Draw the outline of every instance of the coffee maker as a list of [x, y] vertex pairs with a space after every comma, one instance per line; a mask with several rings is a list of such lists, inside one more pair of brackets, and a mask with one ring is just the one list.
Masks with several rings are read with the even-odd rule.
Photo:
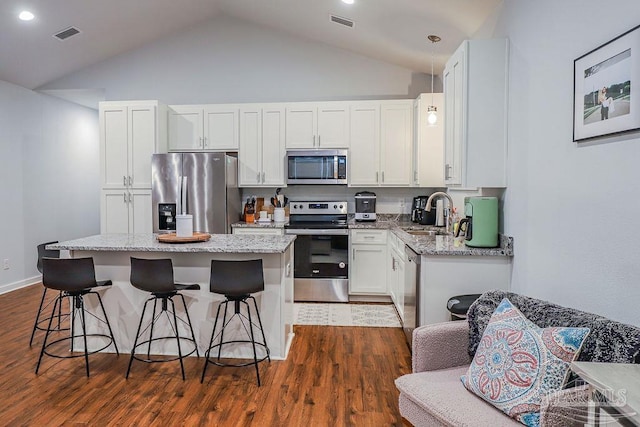
[[355, 220], [358, 221], [376, 221], [376, 215], [375, 211], [376, 207], [376, 194], [372, 192], [364, 191], [355, 194], [355, 203], [356, 207]]
[[457, 235], [464, 230], [465, 238], [465, 245], [472, 247], [498, 247], [498, 201], [496, 197], [465, 197], [464, 202], [464, 212], [466, 217], [460, 221]]
[[434, 225], [436, 217], [436, 211], [433, 207], [430, 212], [426, 212], [426, 204], [428, 200], [429, 196], [418, 196], [413, 198], [413, 202], [412, 206], [411, 217], [412, 222], [417, 223], [423, 225]]

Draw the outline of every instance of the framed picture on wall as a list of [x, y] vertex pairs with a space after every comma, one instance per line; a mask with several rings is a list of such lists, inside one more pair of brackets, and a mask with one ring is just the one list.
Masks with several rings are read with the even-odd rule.
[[[640, 85], [640, 25], [574, 60], [574, 116], [573, 141], [583, 141], [604, 136], [628, 132], [640, 129], [640, 94], [637, 90]], [[632, 91], [632, 85], [637, 85], [635, 94]]]

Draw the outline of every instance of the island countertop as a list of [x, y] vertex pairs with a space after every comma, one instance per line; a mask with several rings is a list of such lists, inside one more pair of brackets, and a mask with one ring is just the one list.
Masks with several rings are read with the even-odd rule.
[[271, 254], [284, 253], [295, 240], [296, 235], [249, 235], [213, 234], [207, 242], [187, 243], [164, 243], [157, 241], [157, 234], [102, 234], [61, 242], [56, 244], [48, 245], [46, 249], [89, 251], [107, 251], [154, 252], [186, 253], [190, 252], [197, 253], [256, 253]]

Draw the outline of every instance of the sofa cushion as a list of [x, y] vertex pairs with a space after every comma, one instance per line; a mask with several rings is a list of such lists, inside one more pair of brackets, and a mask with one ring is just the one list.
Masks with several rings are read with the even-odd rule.
[[561, 306], [548, 302], [501, 290], [493, 290], [485, 293], [471, 305], [468, 313], [469, 333], [469, 356], [474, 356], [483, 333], [493, 312], [504, 298], [508, 298], [514, 306], [522, 312], [526, 318], [540, 327], [585, 327], [591, 330], [585, 342], [577, 360], [582, 361], [620, 363], [640, 363], [640, 328], [625, 324], [619, 323], [598, 315]]
[[[395, 383], [400, 392], [400, 407], [412, 408], [409, 414], [402, 413], [413, 425], [433, 425], [434, 418], [442, 425], [449, 426], [471, 427], [480, 426], [516, 426], [521, 425], [481, 399], [466, 390], [460, 381], [460, 376], [467, 372], [468, 366], [409, 374], [396, 378]], [[422, 417], [418, 410], [424, 410], [430, 417]], [[411, 401], [403, 403], [405, 399]]]
[[539, 328], [528, 321], [524, 315], [505, 298], [496, 309], [485, 329], [474, 358], [467, 373], [461, 379], [467, 389], [525, 425], [539, 426], [540, 406], [543, 397], [562, 388], [570, 363], [579, 351], [589, 331], [589, 328], [569, 328], [565, 327]]

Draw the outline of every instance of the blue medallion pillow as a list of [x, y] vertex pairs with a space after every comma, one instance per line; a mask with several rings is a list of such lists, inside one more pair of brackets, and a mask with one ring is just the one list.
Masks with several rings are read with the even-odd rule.
[[540, 328], [528, 320], [506, 297], [494, 311], [483, 334], [475, 355], [467, 373], [460, 378], [467, 389], [518, 421], [528, 426], [539, 426], [539, 417], [540, 405], [543, 397], [563, 388], [569, 365], [577, 356], [589, 332], [588, 328], [553, 327], [547, 328]]

